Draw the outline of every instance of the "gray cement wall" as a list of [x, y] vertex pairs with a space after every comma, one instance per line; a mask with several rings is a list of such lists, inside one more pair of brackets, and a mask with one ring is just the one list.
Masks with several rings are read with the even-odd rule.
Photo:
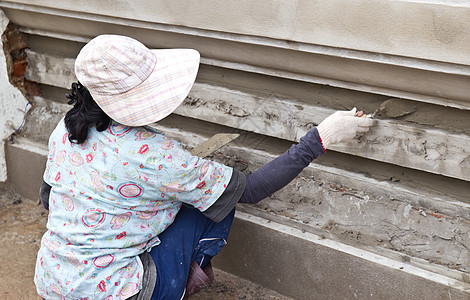
[[[24, 0], [2, 0], [2, 6], [42, 12], [55, 15], [54, 11], [61, 11], [61, 15], [65, 17], [74, 16], [74, 12], [82, 18], [92, 19], [96, 15], [122, 19], [130, 26], [142, 26], [147, 22], [173, 26], [180, 31], [192, 32], [199, 29], [211, 31], [215, 34], [222, 32], [248, 36], [261, 37], [357, 50], [455, 63], [466, 65], [470, 64], [470, 59], [465, 53], [470, 40], [468, 13], [470, 6], [466, 0], [439, 1], [423, 1], [409, 0], [401, 1], [379, 0], [363, 0], [348, 2], [338, 0], [300, 1], [277, 0], [259, 1], [242, 0], [235, 3], [228, 0], [217, 1], [217, 5], [210, 1], [186, 2], [183, 7], [180, 2], [160, 0], [155, 1], [139, 0], [130, 1], [120, 0], [110, 2], [87, 0], [81, 1], [80, 11], [74, 10], [73, 1], [42, 0], [38, 1]], [[60, 25], [60, 31], [66, 30], [63, 23], [58, 24], [51, 22], [49, 26]], [[37, 24], [36, 29], [42, 25]]]
[[[298, 299], [326, 298], [465, 299], [470, 296], [470, 130], [470, 62], [465, 50], [470, 6], [464, 1], [380, 1], [240, 2], [235, 9], [231, 1], [218, 1], [216, 6], [203, 2], [190, 2], [183, 8], [170, 1], [114, 1], [112, 6], [95, 1], [83, 1], [81, 11], [76, 11], [71, 1], [0, 1], [0, 6], [12, 23], [3, 37], [8, 46], [5, 64], [14, 69], [15, 60], [6, 63], [18, 49], [28, 62], [24, 72], [10, 79], [32, 105], [21, 132], [11, 136], [12, 130], [5, 134], [9, 183], [19, 192], [29, 198], [36, 198], [47, 152], [46, 141], [55, 125], [68, 109], [64, 95], [74, 78], [72, 66], [78, 51], [93, 36], [104, 32], [131, 35], [153, 48], [189, 47], [198, 49], [203, 56], [196, 84], [183, 104], [174, 114], [155, 125], [190, 148], [218, 132], [239, 133], [240, 137], [210, 157], [245, 172], [251, 172], [286, 150], [308, 130], [334, 111], [354, 106], [374, 114], [377, 124], [369, 134], [350, 143], [337, 145], [313, 163], [287, 187], [253, 207], [240, 205], [230, 243], [216, 262], [221, 268]], [[17, 103], [14, 97], [2, 92], [5, 103]], [[19, 37], [27, 43], [26, 51], [13, 37]], [[5, 78], [1, 80], [10, 89], [15, 89]], [[22, 119], [25, 114], [18, 112], [16, 118]]]

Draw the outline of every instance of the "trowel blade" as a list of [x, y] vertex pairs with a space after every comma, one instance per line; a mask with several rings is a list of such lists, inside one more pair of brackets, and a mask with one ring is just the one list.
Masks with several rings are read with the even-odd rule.
[[216, 134], [207, 140], [193, 148], [190, 152], [193, 155], [201, 157], [205, 157], [211, 154], [225, 145], [229, 143], [239, 137], [239, 134], [218, 133], [220, 134]]

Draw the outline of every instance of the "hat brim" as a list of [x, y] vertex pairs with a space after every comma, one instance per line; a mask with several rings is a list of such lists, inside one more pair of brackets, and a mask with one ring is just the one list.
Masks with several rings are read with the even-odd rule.
[[92, 95], [96, 102], [107, 115], [117, 122], [129, 126], [141, 126], [150, 124], [158, 121], [168, 116], [184, 101], [193, 85], [197, 75], [200, 60], [200, 56], [198, 51], [191, 49], [154, 49], [150, 51], [157, 57], [157, 62], [153, 71], [147, 79], [135, 87], [124, 93], [109, 96], [97, 95]]

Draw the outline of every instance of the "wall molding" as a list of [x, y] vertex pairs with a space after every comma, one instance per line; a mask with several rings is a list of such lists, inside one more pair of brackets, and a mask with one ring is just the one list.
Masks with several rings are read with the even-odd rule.
[[284, 40], [263, 36], [257, 36], [181, 26], [138, 20], [131, 20], [126, 18], [66, 10], [55, 8], [25, 4], [20, 1], [10, 2], [0, 0], [0, 5], [15, 24], [19, 25], [25, 33], [40, 35], [82, 42], [86, 42], [93, 36], [103, 33], [111, 33], [132, 35], [149, 46], [156, 48], [179, 47], [193, 47], [202, 53], [202, 63], [225, 68], [347, 89], [406, 99], [466, 110], [470, 110], [470, 65], [452, 63], [381, 53]]

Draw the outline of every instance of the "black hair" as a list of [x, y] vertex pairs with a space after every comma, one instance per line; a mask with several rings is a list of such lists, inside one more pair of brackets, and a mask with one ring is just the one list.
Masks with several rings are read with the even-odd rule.
[[74, 82], [71, 87], [70, 92], [65, 95], [69, 99], [68, 103], [74, 107], [67, 112], [64, 120], [68, 133], [69, 133], [68, 138], [71, 143], [82, 144], [86, 139], [88, 135], [88, 131], [91, 126], [95, 125], [98, 131], [104, 131], [111, 125], [111, 119], [96, 103], [87, 89], [79, 82]]

